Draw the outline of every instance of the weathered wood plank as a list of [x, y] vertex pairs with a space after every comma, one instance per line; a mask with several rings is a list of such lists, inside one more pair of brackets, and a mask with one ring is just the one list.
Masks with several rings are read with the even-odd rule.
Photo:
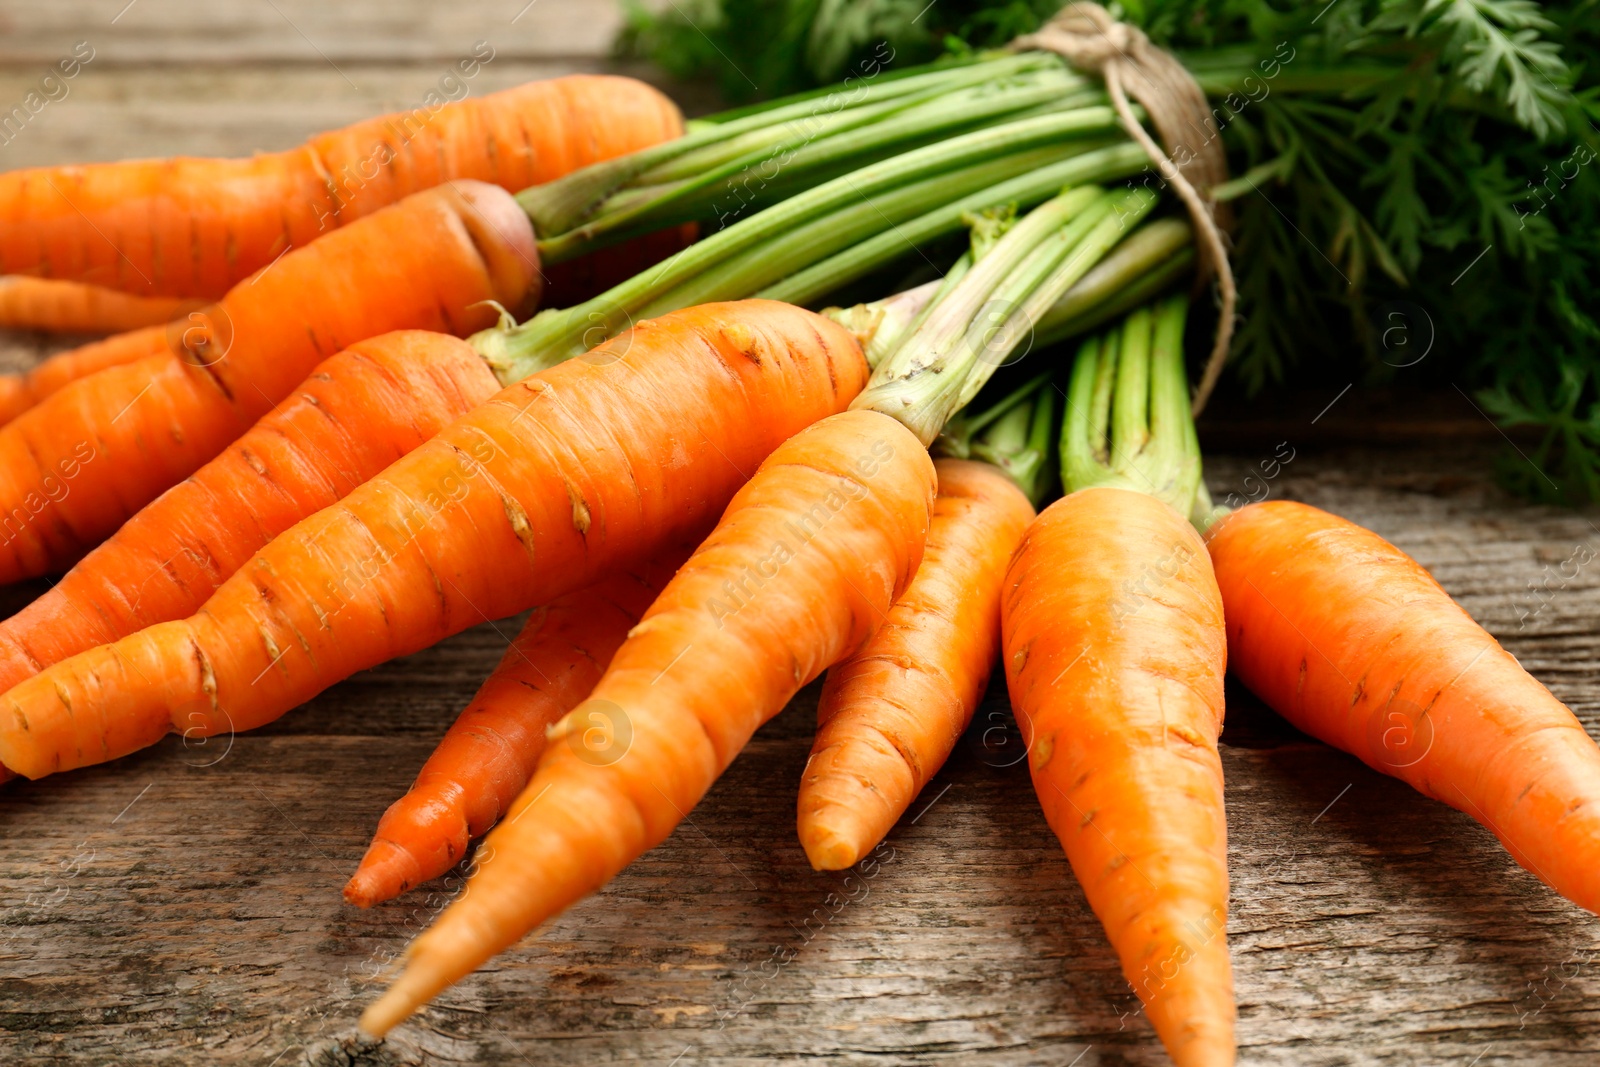
[[106, 64], [159, 64], [173, 66], [227, 66], [243, 61], [288, 63], [339, 67], [370, 61], [449, 59], [476, 40], [489, 40], [506, 53], [525, 59], [605, 56], [622, 19], [615, 3], [565, 0], [455, 0], [449, 3], [322, 2], [318, 0], [272, 0], [260, 3], [209, 3], [204, 0], [9, 0], [0, 7], [0, 63], [10, 66], [46, 65], [79, 40], [89, 41]]
[[[419, 107], [458, 56], [430, 62], [369, 64], [349, 72], [353, 85], [331, 69], [256, 65], [239, 68], [200, 67], [115, 69], [91, 64], [69, 84], [66, 97], [46, 105], [0, 147], [0, 169], [166, 155], [238, 156], [290, 147], [319, 131], [336, 128], [379, 114]], [[642, 67], [619, 68], [599, 58], [528, 60], [497, 53], [463, 89], [478, 96], [527, 81], [580, 72], [624, 70], [635, 75], [653, 74]], [[0, 110], [22, 99], [38, 79], [28, 68], [0, 68]], [[448, 87], [459, 98], [463, 88]]]
[[[370, 913], [344, 907], [337, 894], [377, 820], [495, 659], [515, 622], [499, 622], [347, 681], [261, 732], [194, 745], [175, 738], [117, 764], [0, 791], [0, 1063], [63, 1064], [669, 1062], [738, 1065], [814, 1059], [831, 1063], [1159, 1065], [1166, 1062], [1044, 822], [1011, 747], [984, 746], [983, 729], [1010, 721], [998, 688], [951, 762], [890, 837], [894, 858], [852, 883], [810, 871], [793, 836], [794, 784], [808, 748], [814, 688], [765, 729], [681, 829], [602, 892], [464, 983], [380, 1050], [355, 1049], [350, 1028], [385, 966], [455, 886], [448, 880]], [[1299, 735], [1241, 690], [1231, 689], [1225, 745], [1233, 886], [1230, 937], [1237, 974], [1243, 1064], [1588, 1065], [1600, 1051], [1600, 922], [1561, 901], [1516, 866], [1477, 824]], [[75, 40], [91, 40], [97, 58], [0, 153], [0, 167], [169, 153], [234, 154], [285, 147], [314, 131], [413, 103], [475, 39], [497, 48], [473, 92], [577, 69], [598, 69], [617, 18], [610, 2], [467, 0], [452, 4], [200, 4], [193, 0], [6, 2], [0, 2], [0, 108], [10, 107]], [[1318, 441], [1414, 433], [1407, 403], [1378, 412], [1354, 393], [1319, 424], [1286, 407], [1240, 431], [1218, 423], [1208, 480], [1217, 494], [1253, 492], [1280, 438], [1300, 449], [1269, 487], [1362, 521], [1410, 551], [1600, 735], [1600, 578], [1576, 548], [1600, 555], [1600, 518], [1510, 502], [1484, 476], [1501, 443], [1445, 397], [1428, 409], [1435, 429], [1484, 441], [1446, 447], [1327, 451]], [[0, 368], [23, 366], [60, 340], [0, 337]], [[16, 609], [44, 584], [0, 590], [0, 615]]]
[[[809, 871], [793, 834], [794, 784], [807, 752], [814, 689], [767, 727], [680, 830], [610, 886], [450, 993], [365, 1063], [654, 1062], [753, 1064], [812, 1058], [838, 1063], [1131, 1064], [1165, 1063], [1033, 799], [1025, 771], [980, 738], [989, 714], [1007, 718], [998, 690], [960, 750], [889, 839], [894, 858], [854, 883]], [[381, 809], [397, 794], [501, 647], [488, 625], [426, 652], [356, 677], [262, 732], [187, 748], [178, 738], [118, 764], [5, 790], [0, 809], [0, 1058], [45, 1063], [346, 1063], [352, 1024], [381, 970], [453, 888], [448, 882], [364, 914], [337, 899]], [[1600, 1051], [1600, 923], [1545, 890], [1471, 820], [1298, 735], [1240, 691], [1233, 691], [1226, 749], [1233, 885], [1231, 925], [1244, 1064], [1588, 1064]], [[1372, 525], [1424, 563], [1600, 733], [1596, 647], [1600, 589], [1588, 568], [1518, 630], [1519, 596], [1546, 564], [1600, 538], [1585, 516], [1509, 502], [1485, 479], [1492, 450], [1300, 452], [1273, 483], [1273, 493], [1305, 499]], [[1259, 461], [1246, 452], [1212, 460], [1210, 483], [1220, 491]]]

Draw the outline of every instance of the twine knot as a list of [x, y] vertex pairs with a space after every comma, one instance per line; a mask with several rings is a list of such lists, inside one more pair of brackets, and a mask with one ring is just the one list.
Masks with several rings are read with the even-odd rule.
[[[1211, 199], [1210, 190], [1228, 179], [1226, 158], [1208, 101], [1196, 80], [1173, 55], [1153, 44], [1140, 28], [1115, 19], [1106, 8], [1089, 0], [1070, 2], [1036, 32], [1013, 40], [1012, 50], [1042, 50], [1058, 54], [1075, 68], [1102, 76], [1113, 107], [1126, 131], [1147, 153], [1160, 176], [1168, 182], [1190, 213], [1200, 245], [1202, 278], [1216, 274], [1222, 302], [1214, 345], [1192, 403], [1196, 416], [1202, 410], [1221, 372], [1231, 341], [1237, 297], [1224, 230], [1230, 220], [1224, 207]], [[1128, 101], [1129, 95], [1139, 102], [1162, 141], [1158, 146], [1141, 124]]]

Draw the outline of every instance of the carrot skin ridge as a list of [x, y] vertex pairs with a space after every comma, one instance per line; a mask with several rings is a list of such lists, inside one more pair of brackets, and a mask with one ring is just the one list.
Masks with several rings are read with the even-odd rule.
[[[422, 648], [484, 620], [506, 617], [588, 585], [641, 554], [657, 552], [710, 522], [769, 452], [802, 428], [845, 407], [865, 381], [868, 368], [852, 336], [821, 316], [781, 303], [755, 300], [693, 308], [642, 323], [589, 354], [507, 388], [331, 507], [308, 517], [266, 545], [190, 618], [161, 623], [54, 665], [10, 690], [0, 711], [0, 762], [30, 778], [110, 759], [153, 743], [180, 724], [193, 736], [253, 728], [280, 715], [358, 670]], [[688, 433], [684, 412], [699, 421]]]
[[166, 350], [169, 333], [167, 323], [161, 323], [130, 330], [50, 356], [25, 373], [0, 376], [0, 426], [7, 424], [65, 386], [103, 370], [136, 362]]
[[242, 159], [174, 158], [16, 170], [0, 176], [0, 272], [69, 279], [140, 294], [216, 299], [284, 253], [428, 188], [456, 180], [482, 180], [513, 192], [563, 176], [581, 167], [678, 137], [684, 128], [678, 108], [660, 92], [631, 78], [575, 74], [450, 103], [418, 118], [418, 111], [385, 115], [319, 135], [294, 149]]
[[1209, 532], [1209, 546], [1227, 612], [1230, 657], [1239, 679], [1298, 728], [1474, 818], [1496, 835], [1516, 861], [1568, 899], [1591, 911], [1600, 911], [1600, 750], [1576, 717], [1463, 610], [1420, 564], [1373, 532], [1307, 505], [1277, 500], [1246, 506], [1220, 520]]
[[411, 789], [384, 812], [365, 857], [343, 891], [346, 902], [368, 908], [447, 872], [462, 858], [469, 844], [489, 831], [526, 785], [545, 746], [546, 729], [589, 695], [630, 631], [689, 553], [682, 547], [640, 566], [627, 567], [595, 584], [537, 609], [424, 765]]
[[116, 333], [164, 324], [204, 305], [204, 300], [181, 297], [144, 297], [82, 283], [22, 275], [0, 276], [0, 328], [65, 333]]
[[[362, 1030], [380, 1036], [454, 981], [605, 882], [668, 835], [696, 804], [762, 723], [779, 711], [799, 688], [869, 637], [916, 572], [931, 516], [935, 488], [932, 464], [918, 441], [898, 422], [875, 412], [850, 412], [827, 418], [780, 445], [733, 498], [717, 527], [674, 578], [618, 652], [592, 695], [556, 724], [537, 771], [503, 822], [484, 840], [466, 891], [408, 949], [406, 971], [361, 1018]], [[580, 745], [556, 743], [582, 728], [590, 713], [628, 722], [630, 743], [623, 753], [596, 760]]]
[[441, 334], [401, 330], [362, 342], [320, 363], [299, 388], [212, 461], [138, 512], [40, 597], [0, 624], [0, 693], [56, 662], [157, 623], [192, 615], [227, 577], [266, 543], [304, 517], [331, 505], [498, 391], [493, 374], [465, 341]]
[[1001, 588], [1010, 559], [1035, 511], [1011, 480], [990, 464], [953, 459], [935, 461], [939, 489], [922, 563], [908, 589], [890, 610], [888, 619], [855, 655], [829, 669], [818, 706], [818, 731], [803, 775], [798, 801], [798, 835], [814, 868], [824, 871], [850, 868], [877, 845], [945, 762], [982, 699], [999, 645]]
[[[200, 302], [135, 297], [107, 290], [108, 297], [150, 304], [165, 303], [175, 307], [175, 315], [143, 326], [51, 356], [26, 373], [0, 376], [0, 427], [64, 387], [106, 368], [135, 362], [153, 354], [170, 351], [193, 360], [194, 354], [183, 349], [205, 344], [213, 334], [232, 334], [231, 319], [226, 310]], [[583, 301], [674, 254], [693, 241], [696, 227], [689, 225], [677, 229], [647, 234], [621, 245], [608, 247], [585, 257], [539, 270], [545, 285], [543, 298], [559, 308]], [[22, 283], [88, 289], [74, 283], [10, 277], [0, 288], [0, 297], [11, 287]]]
[[1149, 1018], [1178, 1067], [1218, 1067], [1233, 1063], [1235, 1010], [1226, 935], [1228, 888], [1222, 769], [1217, 747], [1223, 716], [1223, 679], [1227, 659], [1221, 598], [1202, 541], [1183, 516], [1152, 496], [1118, 488], [1081, 489], [1047, 508], [1029, 528], [1008, 571], [1002, 605], [1003, 657], [1011, 700], [1028, 747], [1029, 763], [1040, 803]]
[[416, 194], [285, 256], [204, 313], [211, 327], [173, 353], [159, 329], [150, 330], [151, 354], [71, 382], [0, 430], [0, 582], [63, 570], [156, 496], [209, 461], [293, 390], [320, 361], [368, 337], [404, 328], [462, 335], [494, 319], [484, 300], [515, 304], [538, 282], [532, 230], [508, 193], [481, 182], [459, 182]]

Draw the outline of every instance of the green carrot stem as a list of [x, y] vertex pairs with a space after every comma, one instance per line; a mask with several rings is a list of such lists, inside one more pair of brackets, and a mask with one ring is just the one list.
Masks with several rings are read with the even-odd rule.
[[[581, 169], [558, 180], [524, 190], [516, 197], [535, 224], [536, 232], [547, 236], [563, 233], [592, 216], [606, 197], [656, 168], [697, 151], [733, 140], [753, 130], [780, 129], [791, 122], [803, 122], [824, 112], [829, 116], [929, 90], [942, 84], [954, 84], [963, 65], [955, 64], [938, 69], [910, 70], [876, 78], [871, 83], [840, 97], [833, 88], [789, 97], [723, 116], [721, 121], [700, 120], [683, 137]], [[1007, 74], [1019, 74], [1042, 65], [1028, 57], [1016, 56], [1009, 65], [984, 68]]]
[[[865, 84], [850, 92], [835, 92], [802, 114], [752, 125], [713, 143], [694, 148], [635, 176], [628, 184], [650, 184], [696, 177], [708, 170], [744, 158], [759, 160], [780, 147], [812, 144], [894, 116], [905, 123], [905, 112], [916, 110], [919, 114], [944, 115], [971, 101], [962, 91], [993, 83], [995, 70], [985, 67], [942, 72], [912, 83], [901, 83], [874, 95]], [[1034, 84], [1036, 88], [1053, 88], [1062, 95], [1093, 87], [1088, 80], [1063, 68], [1026, 61], [1008, 64], [1001, 77], [1015, 82], [1014, 89]], [[724, 134], [734, 132], [724, 126]]]
[[963, 213], [962, 220], [969, 230], [969, 248], [967, 254], [972, 262], [982, 259], [1016, 222], [1018, 206], [1015, 202], [1008, 202], [976, 212]]
[[842, 91], [856, 92], [864, 82], [880, 92], [894, 92], [896, 82], [939, 75], [953, 69], [992, 63], [1000, 59], [1017, 58], [1016, 54], [997, 50], [960, 54], [949, 54], [929, 63], [885, 70], [875, 61], [862, 63], [862, 72], [846, 76], [840, 84], [824, 86], [765, 101], [760, 101], [700, 117], [690, 122], [711, 127], [757, 116], [764, 116], [770, 121], [773, 113], [782, 108], [812, 102]]
[[1155, 297], [1180, 278], [1191, 275], [1195, 257], [1190, 224], [1185, 220], [1163, 217], [1140, 226], [1074, 284], [1041, 318], [1037, 327], [1036, 345], [1045, 346], [1088, 331]]
[[1150, 440], [1151, 349], [1153, 320], [1148, 306], [1132, 311], [1126, 318], [1120, 332], [1121, 343], [1116, 364], [1110, 413], [1110, 431], [1115, 453], [1136, 457]]
[[875, 368], [893, 351], [903, 336], [919, 327], [936, 305], [946, 297], [971, 269], [975, 260], [975, 250], [970, 248], [961, 254], [939, 282], [936, 288], [915, 317], [904, 324], [903, 328], [893, 332], [880, 330], [866, 350], [869, 366]]
[[1063, 153], [1075, 151], [1071, 142], [1013, 156], [1004, 156], [949, 173], [932, 176], [853, 203], [798, 226], [783, 235], [731, 257], [647, 302], [636, 314], [648, 318], [671, 310], [734, 295], [742, 296], [772, 286], [781, 286], [795, 273], [811, 266], [821, 257], [842, 256], [864, 274], [878, 246], [865, 247], [870, 238], [894, 239], [901, 255], [914, 251], [904, 226], [919, 234], [925, 227], [924, 219], [950, 215], [949, 201], [988, 198], [992, 204], [996, 187], [1019, 174], [1057, 166]]
[[960, 405], [953, 402], [956, 390], [979, 359], [990, 355], [986, 329], [992, 320], [1001, 321], [1040, 277], [1040, 267], [1050, 256], [1070, 250], [1071, 242], [1111, 211], [1110, 198], [1101, 189], [1090, 187], [1069, 190], [1036, 208], [1009, 230], [1000, 240], [933, 309], [915, 333], [908, 335], [875, 370], [871, 382], [851, 406], [881, 411], [899, 419], [929, 445]]
[[[1058, 258], [1046, 276], [1028, 287], [1027, 293], [1001, 326], [998, 335], [1008, 354], [1024, 342], [1031, 349], [1037, 326], [1091, 269], [1104, 258], [1155, 205], [1156, 197], [1146, 189], [1125, 191], [1111, 200], [1112, 212], [1086, 231], [1081, 240], [1074, 240], [1071, 251]], [[974, 398], [1005, 358], [981, 360], [965, 378], [953, 402], [963, 407]]]
[[952, 442], [956, 443], [958, 454], [965, 456], [980, 433], [984, 432], [996, 421], [1026, 404], [1039, 389], [1049, 382], [1054, 372], [1047, 371], [1036, 376], [981, 412], [969, 414], [964, 410], [948, 422], [939, 440], [942, 446], [949, 447]]
[[1104, 183], [1139, 173], [1148, 167], [1148, 159], [1137, 146], [1127, 143], [1099, 146], [1056, 162], [1029, 168], [1008, 182], [956, 200], [813, 265], [759, 291], [758, 296], [811, 306], [837, 289], [930, 242], [958, 231], [963, 224], [963, 216], [998, 204], [1015, 203], [1021, 208], [1033, 207], [1067, 186]]
[[897, 418], [927, 443], [932, 441], [949, 418], [970, 401], [1019, 344], [1032, 337], [1035, 325], [1057, 300], [1125, 236], [1127, 225], [1151, 209], [1155, 195], [1142, 188], [1081, 200], [1084, 190], [1072, 190], [1040, 207], [1015, 226], [928, 317], [922, 326], [885, 359], [853, 406], [877, 410]]
[[972, 446], [973, 457], [990, 462], [1014, 481], [1038, 508], [1051, 484], [1056, 392], [1048, 374], [1033, 380], [1031, 394], [1000, 417]]
[[976, 97], [973, 91], [938, 98], [904, 113], [892, 114], [830, 136], [760, 149], [666, 186], [661, 194], [637, 203], [630, 189], [621, 192], [627, 206], [617, 210], [610, 200], [600, 206], [597, 217], [561, 235], [540, 240], [540, 255], [555, 263], [632, 236], [687, 221], [714, 220], [719, 228], [798, 189], [814, 186], [821, 177], [832, 178], [878, 160], [963, 132], [1045, 111], [1067, 111], [1104, 101], [1100, 93], [1068, 95], [1058, 78], [1052, 83]]
[[[482, 354], [498, 367], [493, 346], [547, 319], [556, 342], [541, 350], [530, 347], [519, 363], [502, 374], [502, 380], [516, 380], [584, 351], [636, 321], [698, 303], [748, 297], [768, 283], [784, 284], [784, 275], [804, 269], [821, 256], [830, 256], [836, 267], [859, 276], [893, 255], [906, 255], [915, 248], [904, 243], [929, 229], [929, 221], [958, 215], [944, 201], [955, 195], [958, 203], [993, 202], [1016, 185], [1002, 179], [1054, 171], [1062, 156], [1074, 154], [1078, 147], [1069, 142], [987, 160], [852, 202], [729, 256], [701, 271], [685, 270], [685, 258], [701, 246], [677, 257], [653, 276], [654, 284], [630, 306], [616, 302], [606, 309], [604, 296], [583, 305], [585, 319], [560, 311], [543, 312], [524, 327], [502, 325], [473, 339]], [[881, 329], [878, 337], [898, 336], [899, 330]], [[563, 343], [558, 334], [564, 326], [570, 333]], [[1075, 169], [1097, 171], [1105, 167], [1091, 166]]]
[[875, 367], [897, 340], [920, 319], [941, 290], [942, 280], [937, 279], [875, 302], [858, 304], [851, 307], [826, 309], [824, 313], [854, 334], [862, 348], [869, 367]]
[[1055, 387], [1052, 382], [1053, 370], [1036, 376], [978, 413], [965, 410], [951, 418], [931, 447], [936, 454], [985, 461], [995, 466], [1013, 480], [1038, 507], [1051, 483], [1051, 464], [1054, 454]]
[[[1189, 224], [1185, 220], [1165, 218], [1146, 223], [1128, 236], [1055, 302], [1038, 324], [1034, 347], [1041, 348], [1090, 331], [1163, 293], [1175, 283], [1192, 275], [1195, 257]], [[921, 325], [933, 304], [941, 300], [971, 266], [970, 253], [964, 253], [942, 279], [888, 298], [843, 309], [831, 308], [823, 312], [858, 334], [871, 367], [877, 367], [902, 336]], [[756, 295], [777, 299], [779, 287], [772, 287]]]
[[[687, 168], [659, 172], [673, 176], [658, 195], [641, 201], [624, 189], [615, 204], [606, 198], [590, 206], [585, 220], [562, 229], [539, 228], [541, 261], [555, 263], [638, 234], [694, 219], [728, 219], [795, 189], [904, 151], [977, 128], [999, 124], [1038, 112], [1072, 112], [1104, 100], [1104, 96], [1057, 67], [1014, 77], [997, 86], [986, 84], [890, 102], [773, 131], [750, 131], [752, 147], [719, 164], [690, 156]], [[656, 169], [634, 176], [649, 181]]]
[[1132, 312], [1115, 328], [1082, 344], [1067, 393], [1067, 411], [1061, 439], [1061, 476], [1068, 492], [1095, 486], [1113, 486], [1154, 495], [1187, 516], [1194, 512], [1201, 484], [1201, 466], [1198, 442], [1189, 408], [1189, 392], [1181, 345], [1188, 300], [1181, 295]]
[[[516, 381], [570, 355], [578, 354], [629, 324], [630, 318], [655, 298], [716, 265], [808, 221], [914, 181], [1070, 140], [1110, 132], [1116, 121], [1109, 108], [1086, 108], [1078, 111], [1038, 116], [983, 129], [876, 163], [795, 196], [712, 235], [684, 250], [661, 268], [641, 273], [594, 299], [567, 309], [544, 311], [514, 330], [490, 329], [471, 339], [504, 382]], [[748, 288], [727, 298], [748, 295]]]

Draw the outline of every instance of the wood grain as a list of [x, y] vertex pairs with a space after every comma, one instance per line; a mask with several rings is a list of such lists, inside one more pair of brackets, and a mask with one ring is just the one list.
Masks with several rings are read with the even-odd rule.
[[[344, 906], [338, 894], [377, 821], [498, 656], [516, 621], [487, 624], [420, 654], [357, 676], [260, 732], [195, 745], [176, 738], [114, 765], [0, 790], [0, 1057], [3, 1064], [770, 1064], [1160, 1065], [1166, 1062], [1035, 804], [1002, 691], [995, 689], [953, 759], [891, 835], [892, 858], [852, 881], [810, 871], [793, 833], [795, 784], [809, 745], [815, 689], [766, 727], [685, 825], [602, 892], [455, 989], [377, 1050], [356, 1045], [352, 1025], [389, 963], [456, 887], [449, 878], [368, 913]], [[1233, 888], [1229, 933], [1236, 970], [1244, 1065], [1589, 1065], [1600, 1055], [1600, 922], [1547, 892], [1472, 821], [1304, 737], [1234, 688], [1225, 740]], [[522, 0], [437, 4], [139, 1], [112, 25], [119, 2], [0, 2], [0, 101], [16, 95], [72, 40], [93, 39], [98, 59], [0, 155], [0, 166], [183, 152], [229, 154], [283, 147], [313, 131], [411, 101], [464, 43], [491, 38], [499, 52], [473, 90], [576, 69], [599, 69], [616, 17], [610, 3], [539, 0], [511, 27]], [[1600, 735], [1600, 565], [1550, 579], [1579, 544], [1600, 552], [1595, 516], [1522, 505], [1496, 490], [1485, 472], [1509, 448], [1493, 433], [1439, 447], [1331, 448], [1309, 417], [1240, 405], [1211, 441], [1228, 451], [1207, 463], [1212, 491], [1302, 498], [1375, 528], [1429, 566], [1460, 601]], [[1389, 440], [1405, 437], [1405, 425], [1354, 393], [1333, 413], [1344, 441], [1379, 419]], [[62, 341], [0, 337], [0, 364], [22, 367]], [[1298, 452], [1273, 480], [1260, 469], [1285, 437]], [[44, 585], [0, 589], [0, 613], [13, 611]], [[1439, 408], [1462, 439], [1477, 433], [1446, 397]]]
[[491, 40], [502, 51], [524, 59], [604, 57], [622, 20], [619, 5], [601, 0], [451, 0], [447, 3], [382, 3], [371, 0], [264, 0], [220, 3], [201, 0], [52, 0], [48, 3], [9, 0], [0, 10], [0, 61], [14, 67], [48, 64], [76, 41], [88, 40], [108, 63], [170, 66], [227, 66], [242, 62], [300, 63], [325, 66], [402, 60], [449, 59], [477, 39]]
[[[344, 683], [266, 730], [197, 746], [176, 738], [119, 764], [8, 789], [0, 799], [0, 1052], [29, 1063], [219, 1063], [486, 1063], [704, 1062], [748, 1065], [817, 1057], [831, 1063], [1148, 1064], [1165, 1062], [1037, 807], [1021, 766], [1002, 692], [994, 691], [962, 746], [891, 836], [892, 858], [851, 882], [810, 871], [793, 834], [794, 785], [808, 749], [814, 690], [769, 724], [682, 828], [608, 887], [451, 992], [380, 1051], [355, 1048], [351, 1025], [386, 965], [456, 887], [449, 878], [369, 913], [345, 907], [337, 894], [384, 806], [400, 791], [513, 631], [515, 620], [492, 624]], [[1546, 891], [1471, 820], [1298, 735], [1242, 691], [1231, 692], [1225, 749], [1233, 888], [1229, 933], [1237, 972], [1243, 1064], [1588, 1064], [1600, 1050], [1600, 922]], [[1418, 557], [1595, 731], [1600, 724], [1595, 648], [1600, 588], [1587, 570], [1519, 630], [1525, 584], [1581, 543], [1600, 548], [1600, 534], [1584, 516], [1512, 503], [1480, 476], [1493, 453], [1479, 446], [1468, 452], [1301, 452], [1272, 484], [1274, 493], [1326, 506], [1381, 531]], [[1211, 460], [1210, 483], [1219, 491], [1257, 461], [1244, 453]]]

